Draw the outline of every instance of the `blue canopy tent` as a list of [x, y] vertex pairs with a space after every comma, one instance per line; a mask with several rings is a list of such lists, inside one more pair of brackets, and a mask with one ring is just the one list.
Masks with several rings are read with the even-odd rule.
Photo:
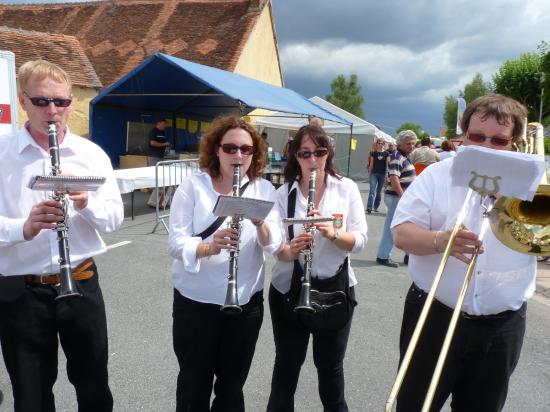
[[90, 138], [102, 147], [110, 157], [113, 164], [118, 166], [118, 156], [126, 152], [126, 129], [128, 121], [143, 122], [143, 115], [172, 118], [174, 126], [177, 116], [200, 121], [209, 121], [219, 115], [230, 114], [243, 116], [257, 108], [302, 115], [309, 115], [349, 125], [348, 121], [320, 107], [292, 90], [279, 87], [223, 70], [202, 65], [157, 52], [119, 80], [103, 91], [90, 102]]

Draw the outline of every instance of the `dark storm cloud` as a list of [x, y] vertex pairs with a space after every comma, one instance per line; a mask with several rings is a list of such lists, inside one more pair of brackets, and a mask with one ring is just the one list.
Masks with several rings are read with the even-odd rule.
[[550, 40], [550, 20], [546, 2], [542, 0], [464, 0], [460, 2], [451, 2], [428, 0], [414, 2], [403, 0], [385, 2], [352, 0], [338, 2], [326, 0], [273, 0], [273, 5], [279, 46], [286, 86], [306, 95], [323, 95], [329, 93], [331, 80], [340, 73], [349, 76], [352, 72], [358, 75], [365, 96], [367, 120], [394, 128], [407, 121], [419, 123], [431, 133], [437, 133], [442, 123], [442, 112], [445, 95], [455, 94], [478, 72], [488, 81], [504, 61], [526, 52], [534, 52], [541, 40]]

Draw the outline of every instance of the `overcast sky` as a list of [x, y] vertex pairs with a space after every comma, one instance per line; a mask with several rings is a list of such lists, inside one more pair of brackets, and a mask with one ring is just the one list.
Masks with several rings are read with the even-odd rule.
[[[443, 123], [442, 114], [445, 95], [456, 94], [479, 71], [487, 82], [503, 62], [526, 52], [534, 52], [542, 39], [550, 43], [550, 9], [548, 0], [312, 0], [272, 0], [285, 85], [308, 97], [316, 95], [324, 98], [330, 91], [330, 82], [339, 74], [357, 74], [365, 99], [365, 113], [368, 120], [391, 135], [404, 122], [420, 123], [430, 134], [437, 134]], [[13, 3], [48, 2], [44, 1], [0, 1]]]
[[542, 39], [550, 43], [550, 9], [548, 0], [386, 0], [272, 0], [285, 85], [307, 96], [316, 95], [323, 97], [330, 93], [330, 81], [339, 74], [357, 74], [364, 94], [366, 119], [393, 136], [396, 128], [405, 122], [419, 123], [431, 134], [437, 134], [443, 123], [442, 115], [445, 95], [455, 94], [479, 72], [487, 82], [504, 61], [526, 52], [534, 52]]

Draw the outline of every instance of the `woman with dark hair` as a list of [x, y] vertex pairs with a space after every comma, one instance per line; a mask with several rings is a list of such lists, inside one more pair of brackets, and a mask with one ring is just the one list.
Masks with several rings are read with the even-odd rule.
[[288, 160], [284, 174], [287, 182], [277, 190], [275, 208], [281, 219], [289, 216], [287, 208], [294, 206], [294, 217], [301, 218], [306, 216], [311, 169], [316, 169], [315, 205], [311, 215], [316, 216], [332, 217], [335, 221], [315, 223], [316, 231], [314, 236], [304, 231], [303, 225], [292, 225], [293, 238], [287, 226], [280, 226], [285, 242], [277, 254], [277, 260], [273, 269], [269, 300], [276, 351], [276, 356], [267, 411], [294, 411], [294, 396], [301, 367], [305, 359], [310, 334], [313, 340], [313, 356], [318, 373], [320, 398], [326, 411], [348, 411], [344, 395], [344, 383], [343, 362], [351, 325], [355, 294], [353, 286], [357, 283], [352, 269], [348, 264], [346, 273], [352, 307], [350, 315], [342, 328], [328, 332], [322, 332], [308, 328], [292, 310], [288, 310], [285, 294], [290, 291], [295, 263], [303, 266], [301, 252], [313, 242], [311, 272], [311, 278], [325, 279], [332, 278], [352, 252], [357, 253], [365, 247], [367, 239], [367, 226], [362, 199], [357, 185], [352, 181], [339, 175], [333, 164], [334, 151], [330, 139], [321, 128], [315, 125], [306, 125], [299, 129], [290, 147]]
[[[266, 143], [252, 127], [240, 118], [230, 116], [215, 119], [208, 131], [201, 139], [199, 165], [202, 172], [185, 178], [175, 193], [171, 209], [168, 251], [174, 259], [172, 268], [174, 289], [173, 316], [173, 344], [180, 368], [177, 383], [177, 411], [244, 411], [243, 387], [249, 371], [263, 318], [264, 250], [273, 254], [281, 245], [280, 229], [270, 230], [270, 215], [265, 222], [245, 220], [241, 221], [241, 231], [227, 226], [226, 222], [215, 224], [217, 218], [211, 213], [219, 195], [232, 195], [234, 168], [240, 167], [240, 196], [267, 200], [275, 193], [272, 184], [261, 177], [266, 157]], [[229, 315], [219, 310], [225, 301], [228, 284], [229, 261], [227, 252], [235, 249], [239, 245], [237, 287], [238, 300], [243, 312]], [[214, 400], [210, 402], [214, 379]]]
[[439, 155], [440, 156], [440, 160], [443, 160], [447, 158], [452, 157], [456, 155], [456, 149], [453, 143], [454, 142], [448, 141], [450, 140], [446, 140], [442, 142], [441, 149], [442, 150]]

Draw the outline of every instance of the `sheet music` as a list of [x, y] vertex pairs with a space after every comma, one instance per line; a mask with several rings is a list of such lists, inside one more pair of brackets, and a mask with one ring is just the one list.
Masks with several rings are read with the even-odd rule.
[[28, 187], [33, 190], [44, 191], [69, 192], [78, 191], [96, 191], [100, 186], [104, 184], [106, 179], [105, 177], [89, 176], [76, 176], [56, 175], [40, 176], [36, 175], [31, 177], [27, 186]]
[[498, 177], [499, 192], [501, 195], [519, 198], [523, 200], [532, 200], [541, 180], [542, 176], [545, 171], [545, 165], [543, 156], [500, 150], [495, 150], [478, 146], [460, 146], [457, 155], [453, 160], [451, 172], [451, 182], [453, 186], [469, 187], [473, 172], [481, 176]]
[[274, 202], [244, 197], [220, 195], [214, 207], [213, 214], [217, 216], [241, 216], [241, 217], [253, 220], [264, 220], [272, 209]]

